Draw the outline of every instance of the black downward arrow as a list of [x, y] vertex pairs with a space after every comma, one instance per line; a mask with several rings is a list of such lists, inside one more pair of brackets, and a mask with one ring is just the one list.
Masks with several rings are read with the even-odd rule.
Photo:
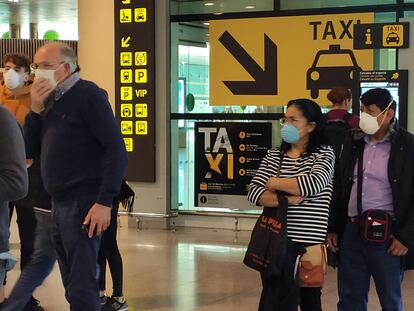
[[230, 90], [235, 95], [277, 95], [278, 88], [277, 83], [277, 46], [265, 33], [264, 38], [264, 71], [248, 53], [234, 38], [227, 30], [221, 36], [219, 40], [223, 45], [243, 67], [252, 77], [255, 81], [222, 81]]

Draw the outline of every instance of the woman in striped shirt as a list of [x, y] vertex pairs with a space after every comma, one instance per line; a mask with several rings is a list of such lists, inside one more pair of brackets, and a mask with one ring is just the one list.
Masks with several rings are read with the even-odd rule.
[[[276, 191], [286, 192], [289, 204], [287, 214], [287, 236], [290, 241], [305, 246], [325, 243], [328, 220], [329, 208], [333, 187], [333, 182], [335, 155], [331, 147], [322, 144], [325, 120], [320, 108], [315, 102], [307, 99], [298, 99], [289, 101], [285, 115], [281, 120], [281, 134], [283, 141], [279, 149], [271, 149], [262, 161], [260, 167], [248, 188], [248, 201], [261, 206], [278, 208], [278, 203]], [[308, 288], [302, 287], [300, 291], [300, 301], [301, 311], [322, 311], [320, 298], [321, 294], [321, 287], [315, 288]], [[278, 291], [279, 280], [263, 280], [263, 290], [259, 310], [276, 310], [268, 307], [274, 303], [268, 300], [276, 299], [270, 294], [273, 290]], [[283, 157], [279, 178], [276, 176], [281, 155]]]

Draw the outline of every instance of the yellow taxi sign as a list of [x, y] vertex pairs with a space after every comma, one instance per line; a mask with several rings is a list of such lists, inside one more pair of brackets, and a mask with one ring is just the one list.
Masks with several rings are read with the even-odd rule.
[[147, 13], [146, 8], [135, 8], [134, 12], [135, 14], [135, 22], [146, 22], [147, 20]]
[[[352, 27], [358, 23], [369, 23], [374, 21], [374, 13], [357, 14], [319, 15], [305, 16], [215, 20], [210, 22], [210, 105], [267, 105], [284, 106], [290, 100], [294, 98], [311, 98], [320, 102], [327, 102], [326, 95], [331, 88], [339, 85], [348, 86], [353, 85], [352, 76], [352, 70], [369, 70], [373, 67], [373, 50], [353, 50]], [[306, 41], [306, 49], [302, 46]]]
[[382, 40], [383, 46], [387, 47], [399, 47], [403, 46], [404, 42], [404, 29], [403, 25], [383, 25], [382, 30]]

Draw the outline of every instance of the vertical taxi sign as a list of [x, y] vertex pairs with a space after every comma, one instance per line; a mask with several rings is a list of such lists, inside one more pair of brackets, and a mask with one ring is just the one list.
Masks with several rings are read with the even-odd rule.
[[153, 0], [142, 0], [138, 1], [124, 0], [115, 0], [115, 10], [114, 14], [115, 22], [115, 79], [116, 99], [115, 103], [117, 120], [118, 120], [128, 154], [129, 162], [126, 179], [130, 181], [149, 182], [155, 182], [155, 61], [155, 24], [154, 17], [155, 7]]

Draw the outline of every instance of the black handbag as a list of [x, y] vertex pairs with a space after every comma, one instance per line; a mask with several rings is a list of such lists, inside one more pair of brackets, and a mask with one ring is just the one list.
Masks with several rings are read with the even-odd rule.
[[114, 199], [115, 201], [119, 201], [124, 209], [127, 213], [131, 213], [133, 208], [135, 197], [135, 193], [125, 180], [123, 180], [121, 186], [120, 192], [119, 193]]
[[361, 238], [368, 243], [373, 244], [381, 244], [386, 243], [390, 240], [391, 234], [391, 229], [392, 219], [390, 215], [386, 211], [380, 210], [368, 210], [362, 214], [359, 218], [359, 226]]
[[285, 262], [287, 241], [286, 228], [287, 223], [286, 219], [287, 209], [287, 198], [283, 195], [278, 193], [279, 206], [276, 208], [264, 208], [253, 229], [248, 247], [243, 261], [245, 265], [260, 272], [266, 277], [276, 277], [282, 274], [283, 268]]
[[[265, 277], [276, 277], [282, 274], [286, 256], [287, 242], [287, 214], [288, 202], [286, 196], [277, 191], [278, 202], [279, 204], [277, 208], [265, 207], [264, 208], [253, 229], [251, 236], [243, 262], [247, 266], [260, 272]], [[280, 170], [283, 158], [281, 154], [277, 177], [280, 173]]]

